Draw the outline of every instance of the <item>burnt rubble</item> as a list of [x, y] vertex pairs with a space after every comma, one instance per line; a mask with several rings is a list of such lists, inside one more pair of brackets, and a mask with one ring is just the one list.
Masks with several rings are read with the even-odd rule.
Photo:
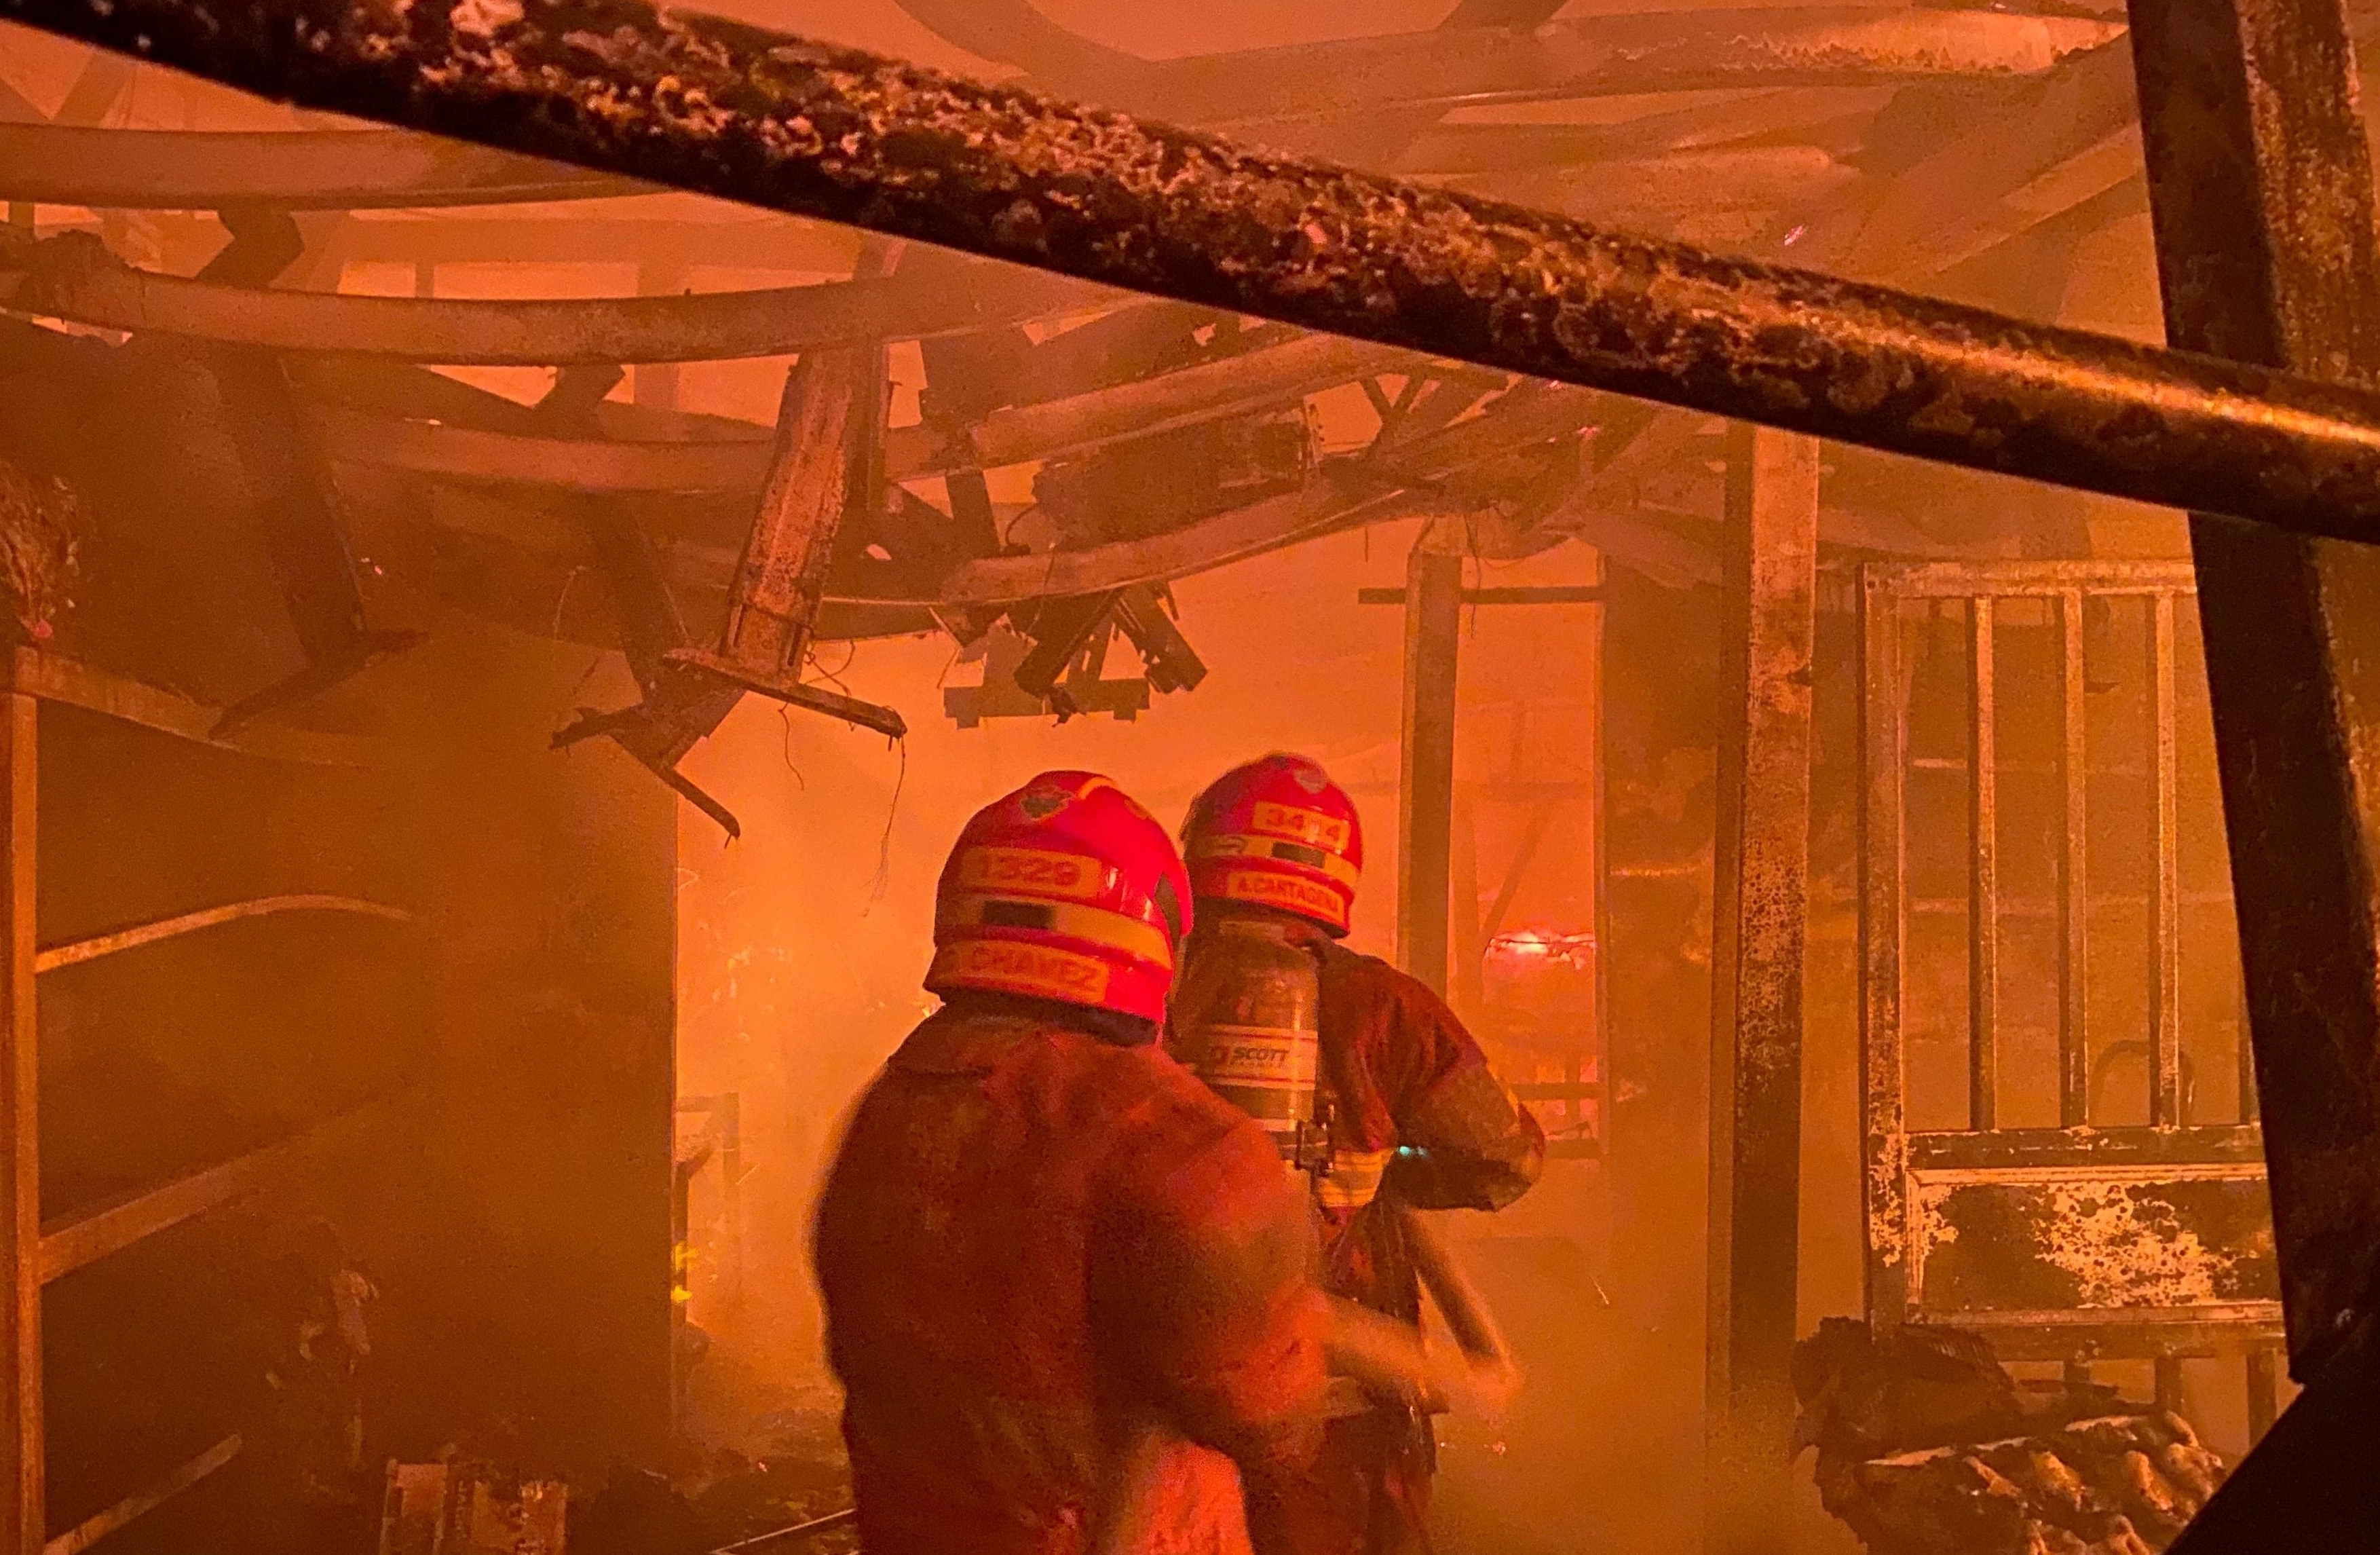
[[1803, 1411], [1796, 1442], [1817, 1447], [1816, 1482], [1824, 1506], [1855, 1533], [1872, 1555], [2148, 1555], [2167, 1549], [2221, 1484], [2227, 1466], [2178, 1413], [2127, 1404], [2107, 1386], [2068, 1386], [2047, 1396], [2028, 1398], [1979, 1336], [1905, 1326], [1878, 1334], [1863, 1322], [1831, 1318], [1796, 1348], [1794, 1382]]

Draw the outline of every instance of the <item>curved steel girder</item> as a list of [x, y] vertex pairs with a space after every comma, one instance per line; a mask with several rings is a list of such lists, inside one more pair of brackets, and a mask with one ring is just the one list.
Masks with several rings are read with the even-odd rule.
[[1905, 455], [2149, 503], [2228, 514], [2298, 532], [2369, 540], [2380, 535], [2380, 395], [1738, 259], [1313, 163], [1264, 155], [1200, 133], [1096, 112], [754, 27], [613, 0], [601, 49], [585, 46], [583, 7], [544, 0], [491, 10], [436, 6], [349, 6], [328, 27], [300, 1], [0, 0], [0, 13], [60, 35], [134, 53], [228, 85], [547, 156], [1100, 282]]
[[339, 408], [318, 408], [312, 415], [323, 456], [334, 464], [389, 469], [466, 484], [525, 486], [584, 495], [729, 492], [758, 493], [771, 462], [773, 441], [767, 435], [742, 441], [619, 442], [555, 438], [369, 414]]
[[[1609, 17], [1543, 29], [1544, 0], [1522, 0], [1519, 22], [1503, 18], [1512, 0], [1460, 7], [1438, 31], [1160, 62], [1146, 61], [1066, 31], [1023, 0], [905, 0], [910, 13], [963, 48], [1021, 64], [1038, 78], [1097, 96], [1195, 121], [1298, 117], [1373, 108], [1402, 98], [1444, 103], [1555, 91], [1563, 49], [1609, 53], [1610, 60], [1577, 83], [1581, 91], [1637, 90], [1634, 78], [1597, 83], [1601, 74], [1666, 68], [1740, 73], [1770, 55], [1782, 66], [1799, 59], [1837, 82], [1839, 70], [1880, 69], [1897, 80], [1912, 72], [2030, 74], [2096, 33], [2120, 30], [2096, 22], [1982, 13], [1883, 14], [1840, 9], [1742, 13], [1778, 21], [1767, 35], [1694, 43], [1711, 59], [1661, 67], [1641, 33], [1662, 28], [1661, 17]], [[208, 210], [250, 201], [294, 209], [433, 207], [643, 193], [647, 186], [434, 139], [382, 131], [202, 132], [111, 129], [43, 124], [0, 124], [0, 199], [112, 208]], [[1447, 37], [1467, 30], [1479, 35], [1460, 42], [1463, 62], [1449, 56]], [[1702, 13], [1724, 23], [1733, 13]]]
[[[1187, 576], [1354, 525], [1444, 510], [1428, 492], [1402, 487], [1365, 493], [1329, 482], [1208, 518], [1164, 534], [1052, 553], [982, 559], [961, 565], [931, 598], [909, 599], [829, 593], [820, 628], [821, 637], [877, 636], [920, 630], [931, 623], [928, 609], [1014, 605], [1038, 598], [1093, 592]], [[437, 543], [419, 545], [420, 556], [398, 564], [451, 603], [532, 632], [611, 647], [601, 619], [589, 613], [600, 590], [588, 579], [574, 580], [573, 558], [492, 532], [483, 525], [463, 529], [436, 525]], [[672, 551], [668, 569], [692, 615], [710, 613], [733, 565], [732, 554], [687, 556], [681, 546]], [[374, 539], [375, 554], [391, 553], [385, 535], [389, 528], [430, 532], [417, 504], [366, 501], [383, 538]]]
[[1984, 11], [1823, 6], [1694, 13], [1694, 26], [1682, 29], [1675, 12], [1586, 17], [1536, 28], [1442, 30], [1196, 57], [1169, 65], [1162, 95], [1131, 104], [1140, 114], [1221, 125], [1296, 121], [1401, 105], [1448, 104], [1791, 86], [1852, 87], [1948, 77], [2027, 77], [2043, 73], [2071, 54], [2105, 44], [2125, 30], [2119, 23]]
[[[964, 448], [952, 452], [968, 465], [988, 468], [1053, 456], [1217, 416], [1289, 402], [1314, 392], [1382, 372], [1414, 370], [1423, 360], [1411, 352], [1321, 334], [1304, 334], [1281, 344], [1089, 392], [994, 410], [967, 431]], [[953, 467], [948, 458], [934, 470]]]
[[[1328, 483], [1211, 517], [1162, 535], [1052, 553], [978, 560], [957, 567], [933, 598], [909, 600], [829, 593], [821, 614], [820, 636], [837, 638], [893, 635], [929, 628], [932, 608], [1003, 606], [1049, 596], [1094, 592], [1191, 575], [1339, 528], [1444, 508], [1425, 492], [1400, 488], [1366, 495]], [[605, 647], [616, 646], [598, 585], [582, 577], [577, 556], [528, 538], [552, 524], [524, 510], [518, 539], [482, 523], [458, 528], [424, 519], [420, 502], [368, 481], [353, 486], [342, 480], [342, 491], [356, 500], [375, 555], [384, 555], [449, 604], [530, 633]], [[719, 613], [735, 556], [674, 546], [663, 564], [691, 620], [709, 620]]]
[[[419, 504], [386, 493], [362, 494], [355, 512], [375, 556], [383, 558], [445, 605], [527, 634], [607, 650], [621, 647], [604, 588], [584, 566], [583, 553], [542, 548], [486, 532], [434, 525], [421, 517]], [[935, 620], [928, 608], [830, 600], [820, 613], [819, 637], [838, 641], [933, 631]], [[725, 579], [734, 570], [733, 552], [716, 565], [709, 554], [685, 565], [674, 547], [662, 559], [674, 593], [698, 638], [714, 633], [724, 611]], [[342, 495], [358, 496], [343, 482]]]
[[1680, 28], [1676, 12], [1587, 17], [1527, 28], [1455, 25], [1427, 31], [1245, 51], [1159, 63], [1115, 52], [1055, 25], [1025, 0], [901, 0], [909, 14], [969, 52], [1018, 64], [1047, 85], [1137, 114], [1213, 125], [1302, 120], [1401, 106], [1776, 86], [1848, 86], [1948, 76], [2029, 76], [2046, 70], [2070, 54], [2106, 43], [2125, 30], [2119, 22], [1985, 11], [1822, 6], [1695, 12], [1692, 28]]
[[[1281, 404], [1415, 360], [1409, 352], [1323, 335], [1307, 335], [1276, 346], [1109, 389], [993, 412], [957, 443], [947, 443], [922, 427], [894, 429], [883, 436], [883, 473], [893, 480], [917, 479], [965, 468], [990, 468], [1082, 452], [1119, 439]], [[405, 470], [419, 475], [476, 484], [530, 485], [586, 494], [756, 492], [769, 469], [773, 433], [756, 425], [748, 437], [625, 441], [558, 438], [534, 432], [331, 407], [313, 413], [325, 454], [335, 462]]]
[[1014, 65], [1040, 82], [1093, 97], [1129, 98], [1156, 86], [1163, 78], [1164, 65], [1101, 44], [1055, 22], [1026, 0], [897, 0], [904, 12], [948, 42], [984, 60]]
[[89, 234], [68, 234], [19, 252], [15, 262], [31, 267], [5, 307], [13, 311], [135, 333], [159, 333], [294, 353], [327, 351], [450, 365], [525, 366], [720, 360], [795, 354], [806, 348], [880, 337], [906, 338], [1019, 322], [1063, 309], [1083, 307], [1103, 295], [1097, 289], [1050, 276], [984, 273], [984, 286], [945, 285], [925, 288], [895, 279], [688, 296], [523, 301], [362, 297], [328, 293], [245, 288], [153, 274], [117, 263]]
[[[1576, 434], [1591, 419], [1598, 396], [1574, 389], [1532, 384], [1512, 391], [1477, 415], [1372, 456], [1351, 460], [1300, 490], [1199, 520], [1167, 533], [1062, 552], [978, 559], [957, 566], [932, 598], [829, 595], [837, 606], [891, 613], [925, 608], [1012, 604], [1040, 597], [1080, 594], [1188, 576], [1341, 528], [1423, 513], [1467, 510], [1480, 500], [1461, 491], [1465, 474], [1513, 452]], [[558, 460], [596, 461], [605, 447], [638, 449], [630, 458], [650, 458], [657, 445], [554, 443], [549, 451]], [[722, 444], [757, 455], [749, 490], [758, 490], [772, 443]], [[674, 566], [682, 582], [698, 577], [700, 558], [689, 548], [678, 547]], [[477, 433], [478, 439], [446, 445], [514, 448], [531, 440]], [[718, 589], [733, 561], [722, 553], [716, 577], [701, 575], [699, 586]], [[326, 450], [334, 463], [355, 464], [340, 452], [334, 423]], [[480, 541], [494, 541], [493, 525], [480, 523], [468, 531]]]
[[[1107, 46], [1055, 22], [1028, 0], [897, 0], [903, 11], [944, 40], [986, 60], [1014, 65], [1043, 84], [1092, 97], [1163, 89], [1170, 65]], [[1566, 0], [1460, 0], [1440, 24], [1439, 30], [1483, 27], [1534, 28], [1553, 18]]]
[[1427, 492], [1402, 488], [1361, 497], [1327, 481], [1202, 520], [1164, 534], [1076, 550], [971, 561], [953, 571], [933, 601], [865, 601], [880, 605], [909, 603], [953, 607], [1012, 604], [1043, 597], [1069, 597], [1187, 577], [1341, 528], [1441, 510]]
[[210, 210], [251, 203], [293, 210], [412, 208], [610, 197], [651, 192], [646, 186], [560, 164], [408, 133], [384, 131], [194, 132], [0, 123], [0, 199], [114, 209]]

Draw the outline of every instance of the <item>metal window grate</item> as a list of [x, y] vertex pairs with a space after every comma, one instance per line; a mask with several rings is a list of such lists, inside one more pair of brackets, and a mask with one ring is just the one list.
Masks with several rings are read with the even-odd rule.
[[[2240, 1122], [2205, 1124], [2192, 1118], [2182, 1026], [2185, 913], [2228, 906], [2228, 893], [2184, 893], [2179, 610], [2195, 595], [2188, 564], [1998, 563], [1865, 567], [1861, 574], [1861, 1018], [1868, 1317], [1879, 1324], [1934, 1321], [1986, 1332], [2005, 1356], [2085, 1365], [2094, 1359], [2157, 1358], [2168, 1373], [2184, 1355], [2248, 1355], [2269, 1388], [2281, 1318], [2252, 1086], [2241, 1040]], [[1912, 1124], [1911, 1022], [1918, 962], [1954, 954], [1942, 936], [1964, 911], [1964, 1126], [1925, 1127]], [[2147, 714], [2138, 729], [2094, 728], [2091, 676], [2106, 646], [2085, 644], [2119, 604], [2144, 624], [2133, 665]], [[2128, 948], [2094, 938], [2094, 911], [2144, 917], [2143, 1030], [2122, 1031], [2092, 985]], [[2145, 1124], [2111, 1124], [2094, 1101], [2094, 1056], [2140, 1056], [2147, 1072]], [[1910, 651], [1908, 601], [1964, 619], [1956, 675]], [[2010, 932], [2045, 939], [2055, 988], [2011, 983]], [[2034, 699], [2013, 704], [2009, 626], [2021, 615], [2033, 630]], [[2010, 1125], [2009, 1100], [2018, 1078], [2056, 1101], [2056, 1125]], [[2128, 772], [2145, 813], [2095, 812], [2092, 779]], [[2050, 885], [2018, 883], [2006, 851], [2015, 838], [2049, 856]], [[2034, 760], [2002, 763], [2018, 715], [2033, 717]], [[2003, 784], [2022, 771], [2032, 807], [2011, 822]], [[1947, 897], [1949, 863], [1964, 857], [1965, 902]], [[1964, 780], [1963, 826], [1941, 788], [1951, 776]], [[1938, 743], [1912, 757], [1912, 721]], [[1942, 881], [1912, 881], [1912, 850]], [[2010, 1004], [2016, 992], [2033, 995], [2032, 1019]], [[1924, 946], [1912, 946], [1912, 920], [1927, 923]], [[2025, 817], [2039, 818], [2045, 835], [2024, 834]], [[1961, 725], [1963, 751], [1942, 750]]]

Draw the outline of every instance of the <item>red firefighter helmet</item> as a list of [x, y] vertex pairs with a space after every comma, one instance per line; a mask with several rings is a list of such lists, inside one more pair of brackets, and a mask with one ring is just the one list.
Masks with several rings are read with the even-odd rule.
[[964, 828], [939, 881], [934, 931], [936, 953], [924, 985], [936, 994], [969, 989], [1067, 1002], [1161, 1022], [1180, 946], [1189, 929], [1192, 910], [1188, 880], [1176, 847], [1160, 824], [1108, 778], [1081, 771], [1047, 771], [978, 813]]
[[1194, 801], [1182, 833], [1195, 896], [1276, 908], [1311, 920], [1334, 935], [1345, 935], [1363, 862], [1362, 829], [1355, 805], [1318, 763], [1302, 756], [1277, 753], [1235, 768], [1214, 782]]

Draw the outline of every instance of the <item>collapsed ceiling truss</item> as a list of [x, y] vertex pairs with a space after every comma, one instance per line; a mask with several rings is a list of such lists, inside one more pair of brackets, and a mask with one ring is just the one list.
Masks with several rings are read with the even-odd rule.
[[[372, 551], [456, 602], [539, 632], [623, 642], [634, 610], [566, 613], [551, 603], [586, 562], [590, 504], [632, 524], [693, 640], [724, 621], [782, 447], [771, 427], [598, 399], [567, 418], [465, 384], [430, 366], [551, 366], [569, 379], [635, 364], [791, 357], [913, 341], [926, 370], [920, 420], [872, 428], [805, 640], [943, 627], [970, 639], [1008, 613], [1029, 645], [1043, 616], [1104, 638], [1126, 621], [1160, 686], [1195, 683], [1148, 644], [1163, 611], [1124, 593], [1346, 527], [1414, 515], [1466, 516], [1482, 549], [1521, 554], [1580, 535], [1667, 582], [1707, 581], [1713, 533], [1694, 491], [1707, 463], [1704, 419], [1578, 390], [913, 248], [865, 273], [794, 224], [737, 235], [745, 256], [851, 278], [755, 291], [516, 302], [338, 294], [346, 257], [550, 258], [552, 221], [353, 214], [636, 197], [650, 186], [494, 151], [379, 130], [129, 131], [74, 123], [73, 103], [53, 122], [0, 124], [0, 194], [14, 204], [138, 212], [334, 213], [305, 264], [247, 276], [219, 258], [193, 275], [134, 268], [80, 230], [41, 238], [19, 225], [0, 244], [0, 308], [282, 364], [295, 423]], [[918, 20], [1042, 84], [1465, 189], [1596, 209], [1659, 192], [1634, 224], [1694, 236], [1728, 168], [1748, 171], [1758, 196], [1728, 214], [1742, 245], [1899, 285], [2040, 272], [2038, 242], [2067, 245], [2141, 206], [2122, 27], [2089, 17], [1832, 7], [1605, 17], [1554, 24], [1547, 0], [1465, 0], [1436, 32], [1153, 63], [1070, 35], [1024, 4], [905, 0]], [[2023, 513], [1985, 536], [1938, 536], [1891, 510], [1833, 509], [1828, 537], [1857, 552], [1950, 555], [2023, 545]], [[1598, 123], [1480, 122], [1488, 104], [1631, 100], [1637, 112]], [[1360, 393], [1373, 419], [1367, 442], [1323, 450], [1314, 438], [1313, 396]], [[1034, 469], [1029, 521], [990, 501], [987, 471]], [[1108, 600], [1090, 628], [1047, 601]], [[1055, 676], [1022, 705], [1067, 711]], [[631, 231], [594, 220], [588, 244]]]

